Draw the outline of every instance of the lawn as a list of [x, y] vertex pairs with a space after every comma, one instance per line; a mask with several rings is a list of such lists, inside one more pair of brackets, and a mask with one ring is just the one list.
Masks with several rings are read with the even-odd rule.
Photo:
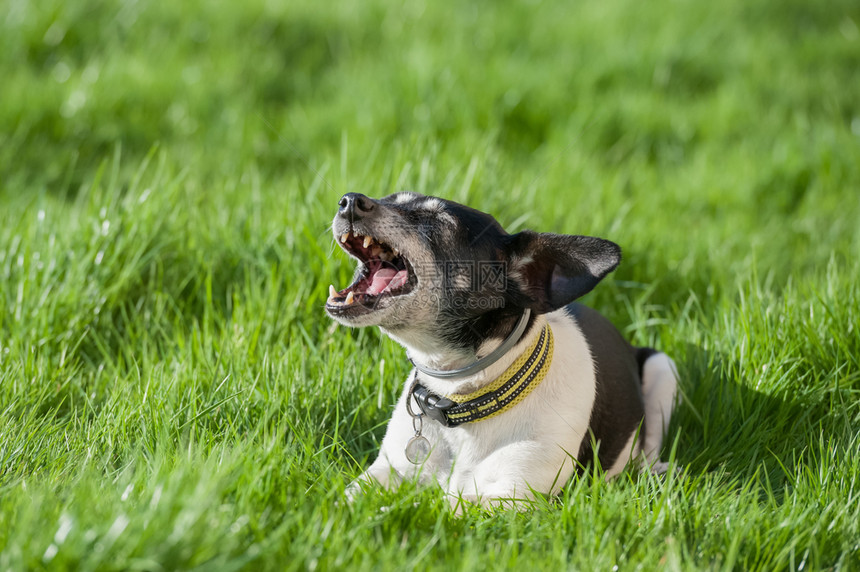
[[[11, 570], [595, 569], [860, 570], [860, 4], [852, 0], [729, 0], [713, 3], [684, 0], [355, 2], [5, 0], [0, 18], [0, 571]], [[679, 364], [682, 396], [663, 455], [679, 469], [661, 478], [629, 471], [610, 483], [591, 473], [525, 512], [471, 510], [455, 518], [440, 490], [409, 487], [341, 503], [344, 487], [372, 461], [408, 367], [403, 349], [376, 331], [336, 327], [323, 311], [329, 283], [348, 284], [353, 266], [333, 243], [328, 227], [343, 192], [380, 196], [403, 188], [443, 196], [493, 213], [509, 230], [528, 229], [608, 237], [625, 249], [622, 266], [583, 301], [610, 317], [631, 340], [666, 350]]]

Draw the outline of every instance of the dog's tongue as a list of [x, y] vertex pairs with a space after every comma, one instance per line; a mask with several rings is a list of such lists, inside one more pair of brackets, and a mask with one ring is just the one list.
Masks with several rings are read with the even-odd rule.
[[377, 295], [398, 288], [406, 283], [408, 278], [408, 274], [406, 270], [397, 271], [391, 268], [383, 268], [376, 271], [372, 277], [372, 281], [365, 293], [372, 295]]

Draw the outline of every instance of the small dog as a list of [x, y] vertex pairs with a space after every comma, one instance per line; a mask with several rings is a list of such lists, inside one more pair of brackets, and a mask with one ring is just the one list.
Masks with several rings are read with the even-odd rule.
[[359, 262], [352, 285], [339, 291], [331, 285], [326, 310], [332, 318], [350, 327], [377, 326], [406, 349], [414, 366], [387, 427], [378, 458], [347, 490], [352, 499], [367, 481], [395, 488], [404, 478], [441, 484], [455, 504], [463, 500], [488, 506], [532, 499], [536, 493], [557, 494], [572, 475], [597, 458], [609, 477], [617, 475], [632, 460], [645, 462], [656, 472], [666, 469], [657, 459], [675, 400], [677, 377], [673, 360], [651, 348], [633, 348], [600, 313], [572, 302], [588, 292], [621, 262], [621, 250], [616, 244], [599, 238], [531, 232], [507, 233], [492, 216], [450, 201], [402, 191], [378, 200], [354, 192], [342, 196], [332, 227], [336, 243]]

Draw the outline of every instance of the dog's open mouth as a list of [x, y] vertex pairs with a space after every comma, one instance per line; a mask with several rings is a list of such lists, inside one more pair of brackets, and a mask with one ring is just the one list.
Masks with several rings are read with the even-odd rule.
[[329, 295], [326, 305], [328, 311], [339, 315], [362, 313], [376, 309], [385, 298], [390, 298], [406, 294], [413, 289], [417, 281], [412, 266], [406, 257], [391, 246], [379, 241], [371, 236], [363, 236], [352, 230], [338, 237], [338, 242], [345, 251], [359, 260], [359, 266], [356, 280], [348, 287], [339, 291], [330, 285]]

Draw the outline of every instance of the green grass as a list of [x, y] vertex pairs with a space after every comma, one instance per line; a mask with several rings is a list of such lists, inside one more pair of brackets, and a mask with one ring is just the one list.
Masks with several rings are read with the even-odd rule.
[[[0, 570], [494, 569], [859, 569], [860, 565], [860, 55], [860, 4], [846, 0], [532, 2], [182, 2], [6, 1], [0, 11], [0, 534]], [[370, 495], [349, 506], [339, 502], [345, 485], [373, 459], [407, 366], [403, 350], [374, 330], [336, 328], [323, 312], [328, 283], [346, 284], [352, 265], [333, 246], [327, 227], [342, 192], [357, 191], [376, 196], [403, 188], [440, 195], [492, 212], [509, 228], [602, 235], [623, 245], [624, 264], [585, 301], [605, 313], [636, 343], [657, 345], [676, 358], [684, 392], [664, 455], [684, 470], [662, 479], [630, 472], [607, 484], [593, 475], [571, 482], [558, 500], [542, 501], [530, 512], [451, 514], [440, 491], [410, 488]]]

